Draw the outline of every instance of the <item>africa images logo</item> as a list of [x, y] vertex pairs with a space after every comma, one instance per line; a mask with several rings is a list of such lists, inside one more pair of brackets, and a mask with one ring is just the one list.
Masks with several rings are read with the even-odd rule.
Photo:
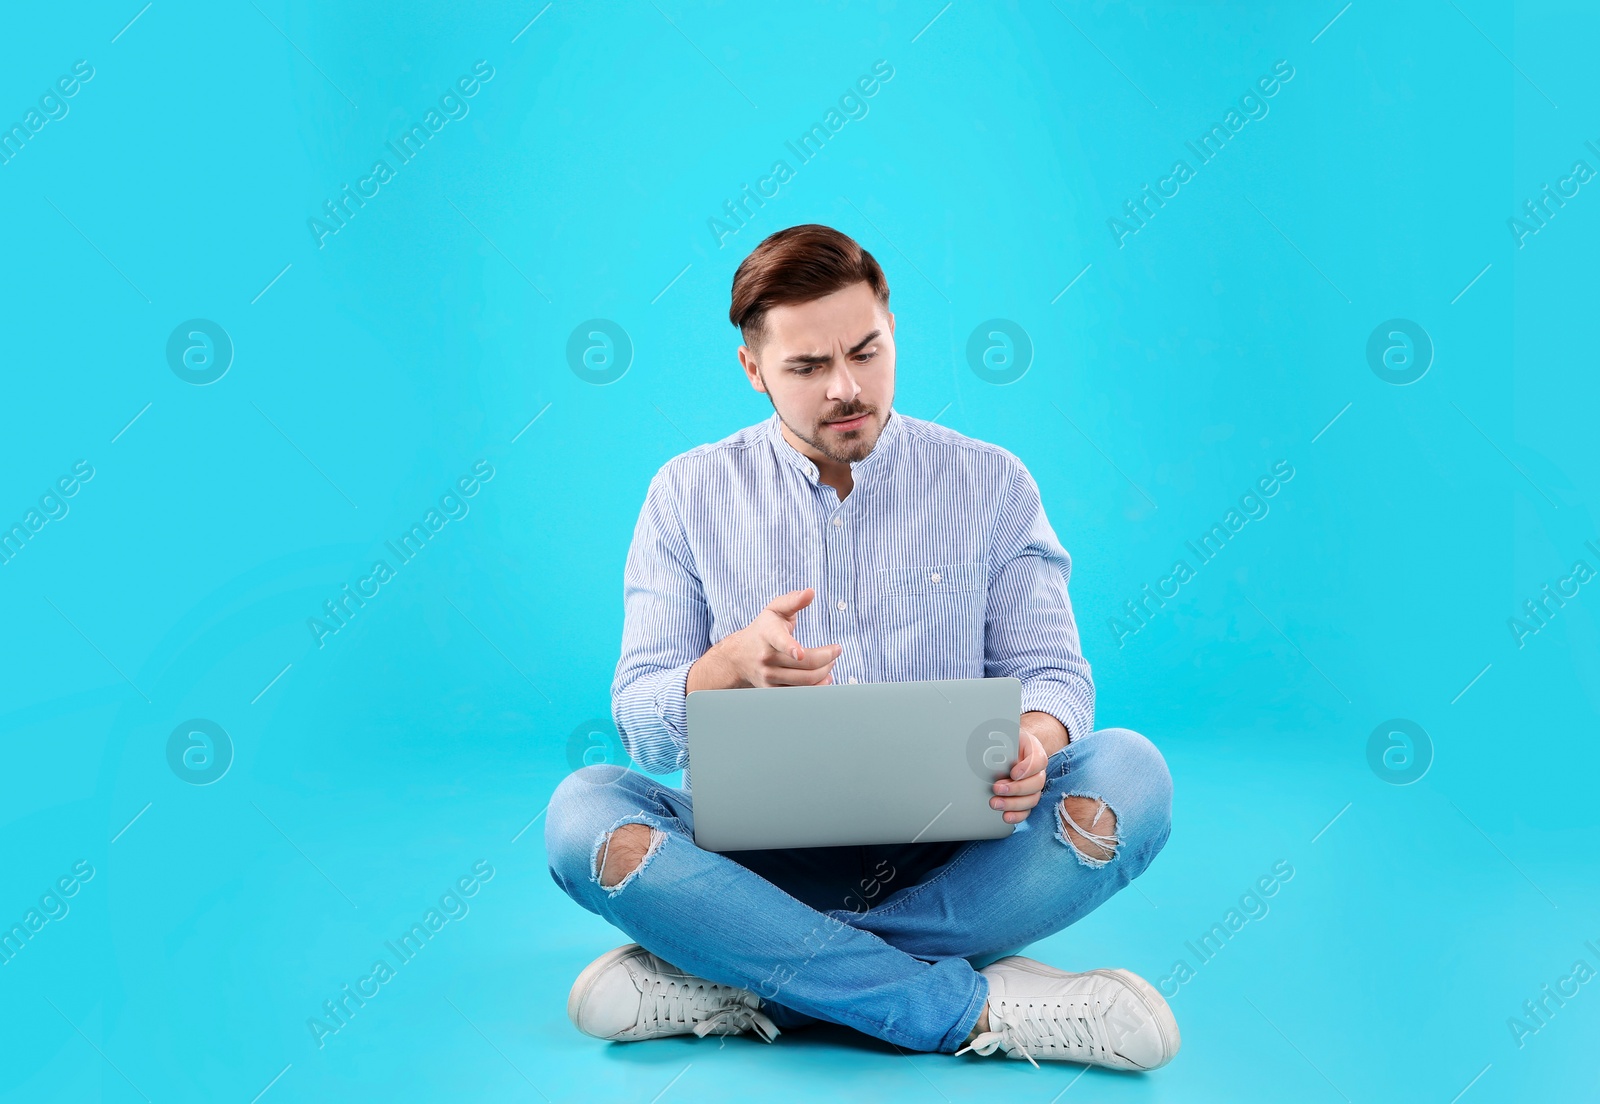
[[348, 183], [342, 185], [339, 199], [324, 201], [322, 217], [313, 216], [307, 219], [307, 226], [319, 249], [325, 248], [329, 237], [338, 234], [356, 214], [356, 210], [366, 206], [366, 201], [376, 197], [383, 186], [394, 179], [400, 167], [410, 163], [421, 151], [430, 138], [442, 131], [449, 122], [464, 119], [470, 111], [467, 101], [495, 76], [495, 70], [485, 59], [474, 64], [472, 74], [460, 77], [453, 86], [439, 97], [437, 110], [430, 108], [419, 123], [412, 124], [399, 138], [385, 143], [386, 149], [398, 162], [392, 166], [387, 156], [374, 161], [369, 174], [357, 180], [354, 191]]
[[1286, 60], [1279, 59], [1269, 74], [1261, 77], [1237, 99], [1237, 108], [1229, 107], [1220, 124], [1213, 124], [1195, 141], [1184, 143], [1199, 163], [1195, 167], [1182, 158], [1174, 162], [1170, 174], [1159, 179], [1154, 188], [1146, 182], [1136, 198], [1125, 202], [1121, 218], [1114, 216], [1107, 218], [1107, 226], [1119, 248], [1124, 248], [1128, 237], [1138, 234], [1167, 202], [1177, 196], [1182, 186], [1195, 178], [1199, 169], [1220, 154], [1228, 141], [1243, 130], [1250, 121], [1266, 119], [1270, 109], [1267, 100], [1276, 95], [1294, 76], [1296, 71]]
[[[815, 122], [796, 139], [785, 142], [785, 148], [793, 155], [799, 166], [803, 166], [821, 154], [827, 142], [851, 121], [864, 119], [870, 110], [867, 100], [876, 94], [896, 73], [887, 60], [879, 59], [874, 64], [870, 74], [863, 75], [838, 98], [836, 108], [830, 106], [820, 123]], [[783, 186], [796, 178], [797, 168], [781, 157], [775, 161], [769, 174], [758, 179], [754, 192], [748, 183], [743, 185], [737, 198], [725, 202], [723, 212], [725, 219], [714, 215], [707, 220], [707, 228], [721, 249], [756, 217], [751, 204], [758, 210], [770, 199], [775, 199]]]

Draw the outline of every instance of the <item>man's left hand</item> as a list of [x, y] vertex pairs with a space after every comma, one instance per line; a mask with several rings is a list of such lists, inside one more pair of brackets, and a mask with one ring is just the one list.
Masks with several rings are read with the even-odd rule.
[[1004, 809], [1003, 819], [1008, 823], [1015, 823], [1026, 819], [1038, 802], [1046, 783], [1045, 774], [1048, 758], [1045, 748], [1037, 736], [1025, 726], [1019, 729], [1019, 758], [1012, 768], [1009, 777], [997, 781], [992, 785], [996, 796], [990, 799], [991, 808]]

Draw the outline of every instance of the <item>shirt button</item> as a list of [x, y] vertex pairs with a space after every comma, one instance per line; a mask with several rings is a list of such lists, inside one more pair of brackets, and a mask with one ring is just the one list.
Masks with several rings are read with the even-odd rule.
[[846, 609], [846, 603], [843, 599], [837, 602], [837, 608], [842, 611]]
[[941, 581], [941, 575], [937, 572], [933, 572], [930, 577], [931, 581], [936, 583]]
[[858, 681], [854, 676], [850, 676], [846, 681], [850, 684], [854, 684]]
[[842, 519], [836, 515], [832, 520], [832, 524], [836, 527], [842, 526]]

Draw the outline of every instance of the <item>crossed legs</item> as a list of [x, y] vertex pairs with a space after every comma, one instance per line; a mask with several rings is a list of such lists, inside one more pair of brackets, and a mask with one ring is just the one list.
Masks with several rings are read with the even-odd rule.
[[918, 1050], [954, 1051], [968, 1038], [983, 1012], [988, 983], [972, 962], [1007, 955], [1078, 920], [1139, 875], [1165, 843], [1170, 827], [1170, 778], [1159, 752], [1143, 737], [1126, 729], [1104, 729], [1075, 741], [1051, 757], [1042, 798], [1022, 829], [1005, 838], [962, 843], [948, 860], [912, 884], [897, 884], [893, 873], [883, 879], [891, 892], [870, 909], [814, 909], [728, 857], [694, 847], [688, 797], [633, 772], [601, 767], [574, 772], [553, 796], [545, 830], [552, 877], [569, 895], [672, 963], [703, 978], [751, 989], [784, 1027], [825, 1018]]

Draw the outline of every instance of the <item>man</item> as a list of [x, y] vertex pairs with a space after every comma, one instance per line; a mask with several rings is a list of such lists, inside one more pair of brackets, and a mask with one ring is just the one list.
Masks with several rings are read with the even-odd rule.
[[1126, 729], [1094, 729], [1094, 690], [1067, 596], [1070, 561], [1045, 517], [1033, 477], [1011, 452], [894, 410], [895, 323], [883, 270], [854, 240], [826, 226], [800, 225], [770, 235], [736, 270], [729, 317], [745, 339], [737, 355], [750, 382], [775, 408], [769, 420], [671, 459], [651, 480], [625, 565], [623, 647], [613, 686], [613, 714], [626, 751], [642, 769], [662, 775], [686, 767], [686, 694], [703, 689], [1014, 676], [1023, 684], [1019, 758], [990, 801], [1018, 830], [1004, 839], [902, 845], [709, 852], [694, 846], [691, 776], [677, 789], [613, 765], [584, 766], [556, 787], [545, 822], [551, 875], [567, 895], [638, 940], [603, 955], [581, 972], [569, 995], [568, 1014], [579, 1031], [613, 1041], [752, 1030], [768, 1043], [782, 1030], [826, 1019], [914, 1050], [1072, 1060], [1123, 1069], [1151, 1069], [1170, 1061], [1180, 1045], [1176, 1021], [1156, 989], [1125, 969], [1068, 973], [1011, 953], [1078, 920], [1143, 872], [1169, 836], [1171, 783], [1163, 758], [1147, 739]]

